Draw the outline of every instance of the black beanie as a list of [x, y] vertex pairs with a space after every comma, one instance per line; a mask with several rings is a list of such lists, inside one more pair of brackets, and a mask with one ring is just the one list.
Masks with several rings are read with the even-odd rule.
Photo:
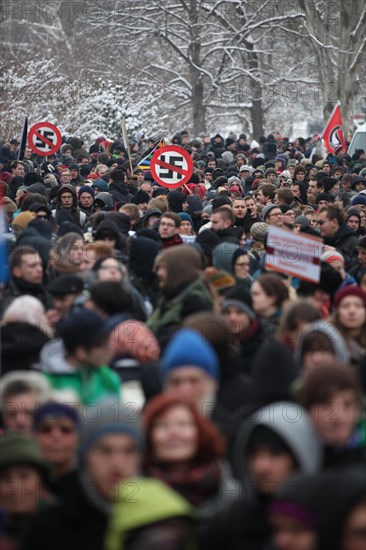
[[224, 195], [220, 195], [212, 200], [212, 212], [213, 212], [219, 208], [224, 205], [231, 205], [231, 202], [228, 196]]
[[136, 205], [142, 204], [143, 203], [147, 203], [150, 201], [150, 197], [148, 193], [142, 190], [138, 190], [133, 198], [131, 202]]
[[258, 425], [260, 426], [255, 427], [248, 440], [246, 447], [246, 456], [253, 455], [259, 449], [262, 447], [265, 447], [276, 453], [285, 454], [289, 454], [296, 460], [294, 455], [291, 449], [287, 444], [277, 433], [266, 426]]
[[252, 309], [252, 301], [250, 292], [243, 287], [244, 286], [237, 285], [231, 289], [226, 293], [225, 298], [227, 300], [235, 300], [243, 302], [245, 304]]
[[332, 201], [332, 199], [330, 195], [328, 193], [322, 192], [323, 193], [318, 193], [316, 196], [316, 204], [318, 205], [320, 201], [324, 200], [330, 202]]
[[325, 177], [323, 180], [324, 185], [324, 189], [326, 193], [330, 193], [329, 192], [338, 182], [338, 180], [334, 178], [329, 177]]
[[69, 233], [77, 233], [81, 235], [79, 236], [83, 236], [83, 234], [82, 229], [75, 224], [69, 221], [65, 221], [61, 223], [60, 224], [57, 233], [57, 237], [61, 237]]
[[34, 172], [30, 172], [24, 175], [24, 186], [25, 184], [28, 188], [31, 185], [40, 181], [38, 175]]

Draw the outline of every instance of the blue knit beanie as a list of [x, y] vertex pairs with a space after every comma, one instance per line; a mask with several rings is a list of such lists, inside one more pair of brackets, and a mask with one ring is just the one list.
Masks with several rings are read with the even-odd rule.
[[127, 435], [133, 439], [139, 449], [143, 450], [143, 439], [140, 426], [140, 417], [137, 410], [131, 415], [126, 415], [123, 411], [123, 406], [119, 401], [112, 397], [107, 397], [97, 402], [90, 405], [90, 409], [87, 414], [83, 414], [81, 425], [80, 441], [79, 448], [79, 460], [81, 465], [92, 448], [103, 436], [114, 434], [122, 434]]
[[87, 185], [82, 185], [84, 186], [81, 186], [78, 193], [78, 195], [79, 199], [82, 193], [87, 193], [91, 195], [94, 199], [95, 193], [95, 192], [93, 188], [91, 186]]
[[205, 372], [211, 377], [218, 381], [219, 377], [219, 365], [217, 356], [211, 344], [199, 333], [192, 329], [182, 329], [175, 334], [166, 348], [162, 360], [162, 377], [164, 382], [170, 371], [177, 368], [190, 366], [202, 369]]
[[181, 221], [189, 221], [192, 226], [193, 226], [193, 223], [192, 218], [189, 214], [185, 212], [180, 212], [182, 213], [178, 213], [179, 218], [180, 216]]

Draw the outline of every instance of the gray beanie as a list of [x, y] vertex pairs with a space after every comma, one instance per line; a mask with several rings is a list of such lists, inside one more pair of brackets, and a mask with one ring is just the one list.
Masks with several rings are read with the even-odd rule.
[[253, 238], [253, 239], [259, 241], [264, 242], [266, 236], [268, 232], [269, 226], [264, 222], [257, 222], [252, 225], [250, 231]]
[[212, 204], [210, 204], [208, 205], [204, 208], [202, 212], [207, 214], [211, 216], [212, 214], [212, 208], [213, 210]]
[[303, 215], [299, 215], [301, 216], [296, 217], [294, 224], [296, 225], [300, 225], [302, 229], [306, 229], [306, 228], [310, 227], [310, 220], [304, 216]]
[[228, 164], [232, 163], [234, 159], [234, 156], [232, 152], [230, 151], [224, 151], [221, 155], [222, 159]]
[[81, 464], [90, 450], [102, 436], [113, 434], [124, 434], [130, 436], [135, 442], [138, 448], [142, 450], [143, 444], [140, 426], [140, 419], [138, 414], [126, 415], [123, 411], [123, 407], [121, 402], [112, 398], [107, 398], [95, 404], [95, 410], [84, 413], [81, 426], [79, 456]]
[[229, 187], [235, 182], [239, 184], [240, 186], [240, 178], [236, 176], [231, 176], [228, 180], [228, 185]]
[[227, 309], [231, 307], [235, 307], [244, 313], [250, 318], [248, 319], [255, 319], [256, 317], [252, 309], [246, 304], [243, 301], [234, 299], [228, 299], [223, 302], [221, 306], [221, 313], [225, 313]]
[[273, 209], [278, 208], [279, 208], [279, 206], [272, 203], [268, 203], [263, 210], [263, 221], [265, 221], [268, 216]]

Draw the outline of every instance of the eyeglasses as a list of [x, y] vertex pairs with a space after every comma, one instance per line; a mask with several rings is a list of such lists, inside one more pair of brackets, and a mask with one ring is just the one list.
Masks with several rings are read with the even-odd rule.
[[160, 222], [160, 226], [163, 227], [168, 227], [175, 228], [175, 224], [164, 222]]
[[278, 212], [280, 213], [274, 213], [269, 215], [269, 217], [273, 217], [274, 216], [278, 217], [282, 216], [282, 212]]
[[37, 218], [40, 219], [46, 219], [47, 221], [48, 217], [47, 215], [37, 215]]

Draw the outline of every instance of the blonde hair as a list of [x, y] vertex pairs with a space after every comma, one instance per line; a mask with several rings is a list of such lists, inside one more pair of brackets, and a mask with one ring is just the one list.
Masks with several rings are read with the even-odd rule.
[[166, 197], [165, 195], [163, 196], [159, 196], [150, 200], [148, 204], [149, 209], [158, 209], [163, 213], [168, 211], [168, 202]]
[[51, 388], [49, 382], [42, 374], [37, 372], [16, 370], [18, 371], [9, 372], [2, 376], [0, 380], [0, 407], [2, 407], [4, 403], [4, 399], [11, 390], [13, 386], [22, 383], [24, 388], [24, 392], [31, 392], [35, 393], [38, 403], [42, 403], [48, 400], [51, 393]]

